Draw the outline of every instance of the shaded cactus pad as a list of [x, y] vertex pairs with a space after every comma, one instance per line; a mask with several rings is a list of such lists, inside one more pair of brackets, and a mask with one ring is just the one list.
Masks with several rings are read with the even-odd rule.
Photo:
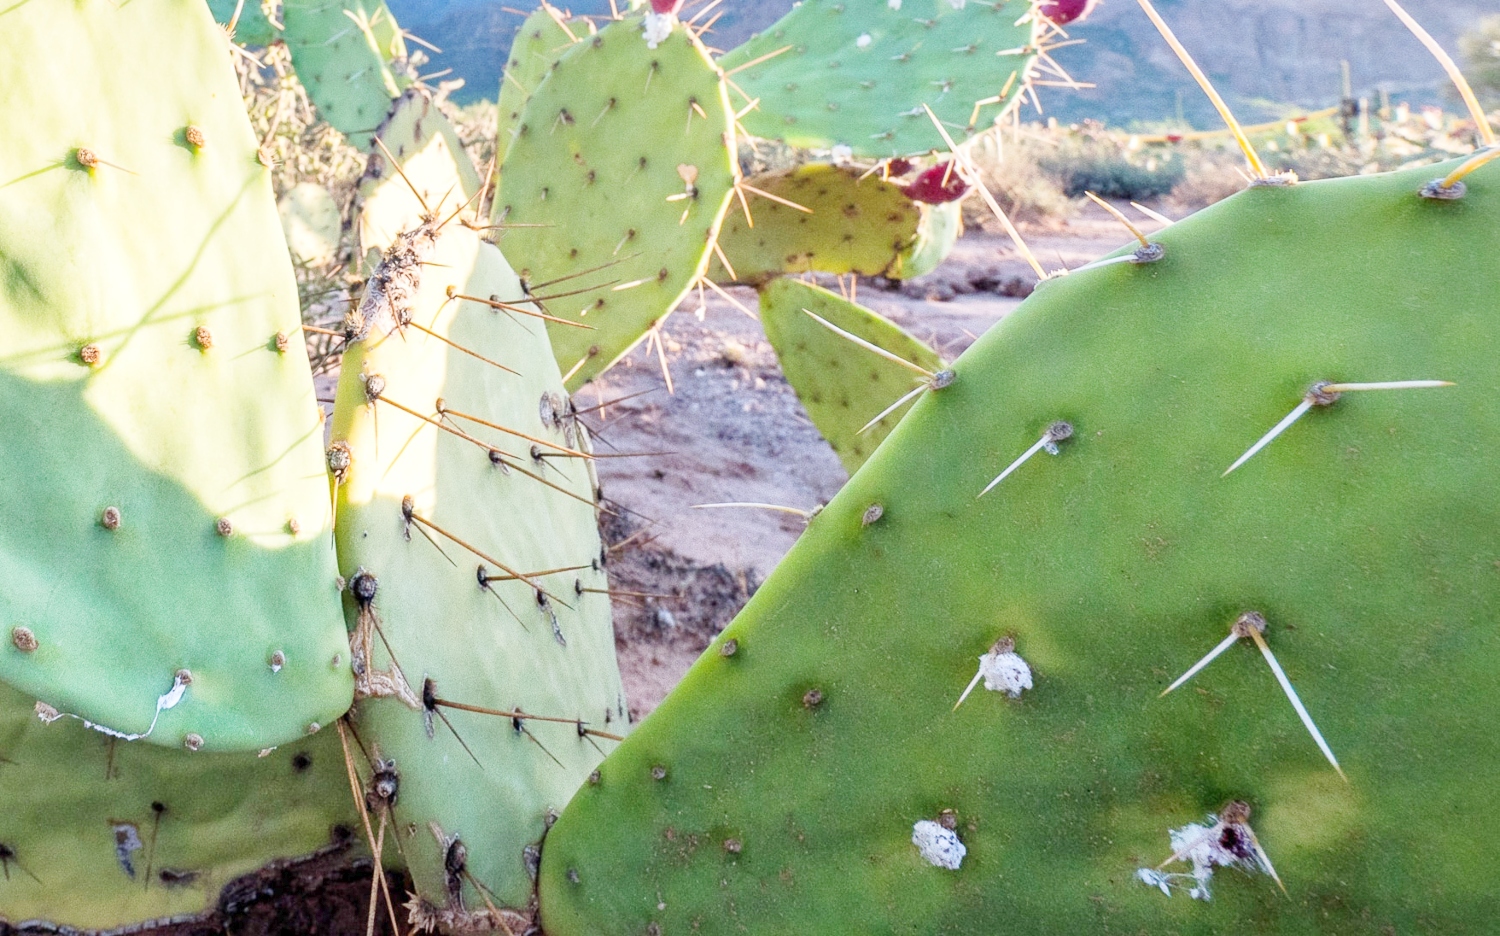
[[[1384, 175], [1249, 190], [1159, 232], [1166, 256], [1154, 264], [1109, 263], [1048, 282], [955, 363], [956, 380], [925, 397], [810, 527], [788, 557], [663, 705], [608, 759], [551, 832], [543, 858], [542, 905], [549, 934], [859, 932], [932, 933], [1480, 933], [1492, 928], [1497, 815], [1486, 806], [1500, 775], [1500, 744], [1491, 728], [1500, 653], [1500, 509], [1491, 493], [1500, 434], [1500, 335], [1493, 302], [1500, 275], [1500, 169], [1475, 171], [1463, 200], [1425, 201], [1415, 193], [1444, 166]], [[1345, 783], [1320, 752], [1252, 640], [1239, 640], [1173, 695], [1157, 697], [1251, 610], [1265, 616], [1264, 640], [1347, 774]], [[1229, 477], [1224, 469], [1304, 399], [1314, 381], [1453, 380], [1448, 388], [1352, 392], [1304, 417]], [[1211, 900], [1193, 900], [1192, 854], [1212, 872]], [[992, 683], [953, 709], [984, 655]], [[981, 489], [1033, 446], [1037, 452], [981, 499]], [[1287, 888], [1283, 895], [1255, 852], [1258, 845]], [[1154, 870], [1173, 854], [1173, 832], [1189, 858]], [[1028, 669], [1005, 664], [1003, 637]]]

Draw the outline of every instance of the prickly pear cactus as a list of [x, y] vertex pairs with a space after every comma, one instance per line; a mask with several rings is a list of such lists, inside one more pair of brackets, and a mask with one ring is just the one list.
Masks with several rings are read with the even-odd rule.
[[527, 100], [559, 59], [580, 37], [592, 34], [592, 23], [581, 19], [569, 21], [565, 13], [544, 2], [540, 7], [531, 13], [516, 32], [502, 76], [497, 102], [497, 159], [503, 162], [510, 143], [521, 121], [521, 114]]
[[[0, 328], [6, 336], [0, 364], [0, 614], [0, 681], [117, 736], [213, 751], [254, 750], [290, 741], [339, 716], [351, 698], [348, 647], [338, 608], [321, 420], [301, 339], [297, 293], [266, 170], [240, 101], [223, 38], [204, 3], [191, 0], [139, 0], [128, 5], [32, 3], [10, 8], [0, 38], [0, 112], [6, 125], [35, 128], [0, 140], [0, 265]], [[55, 48], [74, 49], [61, 72]]]
[[266, 16], [259, 0], [208, 0], [208, 4], [217, 22], [226, 27], [233, 26], [233, 40], [239, 44], [249, 46], [267, 46], [277, 37], [277, 32]]
[[314, 265], [330, 263], [338, 249], [342, 230], [342, 218], [339, 206], [327, 187], [313, 182], [303, 182], [290, 187], [278, 201], [278, 211], [290, 253], [296, 262]]
[[[710, 265], [709, 276], [719, 282], [760, 283], [774, 275], [818, 272], [906, 278], [912, 256], [920, 249], [929, 251], [934, 232], [924, 222], [935, 215], [907, 197], [900, 186], [853, 168], [813, 164], [748, 179], [746, 185], [781, 198], [783, 202], [752, 196], [750, 217], [733, 205], [720, 233], [719, 246], [734, 272], [732, 276], [717, 256]], [[937, 235], [950, 249], [954, 240]]]
[[923, 376], [853, 342], [812, 317], [811, 312], [830, 324], [934, 374], [945, 366], [938, 353], [884, 317], [823, 288], [790, 279], [777, 279], [763, 286], [760, 293], [761, 320], [784, 373], [806, 409], [810, 419], [839, 456], [846, 470], [851, 474], [859, 468], [911, 406], [911, 401], [890, 409], [922, 383]]
[[724, 57], [722, 64], [748, 96], [761, 102], [740, 119], [748, 133], [805, 148], [849, 147], [853, 155], [874, 158], [925, 153], [941, 143], [923, 106], [929, 105], [956, 138], [986, 128], [1018, 102], [1035, 58], [1039, 27], [1030, 0], [964, 3], [950, 0], [804, 0], [776, 23]]
[[574, 389], [618, 360], [685, 297], [706, 268], [713, 243], [732, 196], [736, 170], [733, 119], [722, 74], [699, 42], [679, 23], [652, 48], [642, 33], [642, 16], [630, 15], [571, 47], [531, 95], [503, 165], [494, 221], [547, 226], [506, 232], [506, 255], [539, 295], [574, 291], [605, 281], [614, 285], [548, 303], [550, 312], [588, 329], [553, 323], [549, 326], [558, 361]]
[[408, 57], [404, 37], [383, 0], [284, 0], [284, 37], [298, 76], [321, 117], [347, 137], [352, 146], [364, 148], [409, 80], [396, 66]]
[[372, 772], [396, 778], [375, 811], [386, 810], [416, 889], [411, 921], [460, 928], [507, 925], [509, 909], [529, 906], [536, 854], [550, 814], [561, 809], [626, 725], [595, 511], [595, 487], [584, 432], [573, 417], [541, 321], [499, 251], [455, 219], [444, 227], [414, 218], [393, 243], [350, 320], [329, 459], [338, 485], [338, 536], [358, 682], [355, 724], [369, 748]]
[[[551, 832], [543, 858], [542, 917], [548, 934], [739, 932], [1354, 934], [1490, 931], [1498, 817], [1485, 803], [1500, 777], [1500, 747], [1487, 727], [1495, 707], [1500, 511], [1490, 489], [1500, 437], [1500, 329], [1493, 314], [1500, 273], [1500, 167], [1475, 171], [1461, 200], [1423, 200], [1416, 191], [1451, 166], [1247, 191], [1161, 231], [1162, 260], [1101, 264], [1049, 282], [956, 362], [952, 384], [929, 393], [808, 529], [787, 559], [663, 705], [605, 763]], [[1311, 410], [1226, 478], [1225, 469], [1295, 408]], [[1319, 384], [1431, 380], [1456, 386], [1354, 391]], [[1284, 678], [1348, 779], [1333, 768], [1280, 683]], [[1219, 643], [1221, 654], [1165, 699], [1161, 692]]]
[[[384, 149], [372, 143], [369, 161], [360, 188], [362, 203], [358, 223], [359, 242], [367, 263], [367, 274], [372, 272], [386, 249], [412, 220], [429, 210], [445, 219], [474, 199], [482, 182], [450, 121], [439, 110], [427, 90], [412, 87], [402, 94], [374, 137]], [[399, 172], [386, 154], [400, 162]]]
[[30, 696], [0, 685], [0, 771], [5, 787], [6, 809], [0, 813], [0, 921], [40, 921], [77, 930], [113, 929], [150, 920], [196, 915], [215, 908], [226, 886], [274, 861], [320, 860], [343, 865], [361, 852], [353, 832], [358, 827], [339, 741], [333, 730], [265, 753], [194, 753], [115, 741], [70, 720], [47, 724], [37, 718]]

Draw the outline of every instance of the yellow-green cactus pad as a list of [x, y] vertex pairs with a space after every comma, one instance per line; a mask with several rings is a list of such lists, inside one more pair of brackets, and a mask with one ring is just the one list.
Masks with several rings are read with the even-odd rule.
[[550, 313], [592, 327], [590, 331], [553, 323], [551, 333], [557, 360], [574, 388], [606, 369], [674, 309], [705, 270], [715, 237], [729, 204], [735, 179], [733, 120], [722, 74], [698, 41], [680, 24], [652, 48], [642, 30], [643, 16], [631, 15], [570, 48], [530, 97], [504, 163], [494, 221], [546, 226], [506, 231], [505, 252], [528, 283], [540, 284], [582, 274], [536, 292], [570, 292], [603, 281], [614, 285], [548, 303]]
[[[1486, 806], [1500, 779], [1500, 738], [1493, 730], [1500, 651], [1500, 503], [1494, 495], [1500, 428], [1500, 163], [1474, 171], [1460, 200], [1424, 200], [1417, 190], [1458, 162], [1396, 173], [1248, 190], [1160, 231], [1161, 260], [1099, 264], [1048, 282], [958, 359], [950, 386], [929, 392], [811, 525], [782, 564], [672, 694], [605, 763], [551, 831], [543, 856], [542, 921], [551, 936], [659, 933], [1277, 934], [1489, 933], [1494, 927], [1499, 815]], [[1225, 470], [1310, 397], [1310, 410], [1226, 478]], [[1278, 679], [1271, 657], [1344, 774], [1324, 755]], [[1164, 699], [1162, 692], [1228, 638], [1224, 652]], [[1320, 382], [1397, 383], [1395, 388], [1309, 392]]]
[[952, 0], [803, 0], [779, 21], [722, 59], [725, 69], [738, 70], [733, 79], [758, 106], [740, 118], [748, 133], [805, 148], [849, 147], [854, 155], [876, 158], [923, 153], [944, 145], [922, 105], [930, 106], [956, 139], [991, 126], [996, 118], [1018, 102], [1036, 55], [1035, 42], [1039, 31], [1030, 0], [987, 2]]
[[344, 134], [354, 147], [365, 148], [408, 80], [393, 66], [407, 59], [405, 40], [383, 0], [284, 0], [284, 37], [298, 76], [322, 119]]
[[7, 801], [0, 815], [0, 924], [34, 921], [81, 930], [115, 929], [147, 921], [201, 914], [215, 909], [226, 886], [274, 861], [293, 861], [320, 856], [329, 861], [346, 861], [365, 851], [338, 738], [333, 730], [263, 753], [196, 753], [114, 741], [68, 719], [47, 725], [36, 716], [31, 697], [0, 685], [0, 773]]
[[[552, 812], [561, 809], [613, 742], [580, 729], [619, 733], [626, 723], [595, 511], [595, 486], [583, 431], [572, 415], [542, 320], [525, 315], [521, 285], [497, 249], [456, 221], [441, 229], [412, 217], [413, 225], [394, 240], [351, 320], [334, 422], [334, 463], [339, 466], [338, 535], [359, 683], [356, 723], [374, 758], [393, 761], [401, 792], [393, 807], [396, 835], [419, 897], [414, 920], [439, 919], [452, 926], [488, 924], [486, 899], [503, 907], [526, 907], [534, 884], [527, 870]], [[568, 719], [559, 724], [460, 710], [445, 703]]]
[[719, 282], [757, 283], [777, 274], [818, 272], [902, 278], [905, 257], [918, 245], [923, 207], [907, 198], [901, 187], [853, 168], [811, 163], [797, 168], [750, 178], [746, 185], [778, 197], [781, 201], [756, 196], [748, 189], [751, 216], [733, 205], [722, 227], [718, 243], [734, 274], [715, 257], [708, 275]]
[[339, 206], [326, 186], [304, 181], [295, 185], [286, 191], [278, 201], [278, 210], [289, 250], [296, 261], [312, 265], [326, 264], [332, 260], [338, 248], [342, 230], [342, 219]]
[[828, 290], [793, 279], [781, 278], [765, 284], [760, 291], [760, 317], [783, 371], [815, 426], [837, 453], [849, 474], [857, 470], [910, 408], [914, 399], [887, 413], [864, 432], [865, 426], [920, 384], [924, 377], [839, 335], [807, 313], [813, 313], [825, 321], [930, 372], [939, 372], [945, 364], [935, 351], [887, 319]]
[[0, 681], [117, 735], [180, 748], [193, 735], [206, 751], [254, 750], [289, 741], [344, 712], [352, 693], [347, 641], [339, 610], [320, 417], [301, 336], [297, 292], [266, 169], [241, 103], [225, 40], [202, 0], [139, 0], [125, 5], [33, 2], [9, 8], [0, 34], [0, 113], [6, 126], [31, 128], [0, 137], [0, 333], [0, 628], [32, 635], [0, 647]]

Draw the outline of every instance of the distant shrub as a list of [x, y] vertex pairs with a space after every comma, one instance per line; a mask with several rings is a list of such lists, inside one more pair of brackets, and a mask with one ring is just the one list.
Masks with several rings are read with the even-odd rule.
[[1171, 191], [1184, 177], [1186, 168], [1180, 154], [1157, 146], [1132, 151], [1107, 136], [1096, 136], [1086, 131], [1061, 138], [1058, 148], [1041, 159], [1041, 168], [1056, 181], [1066, 195], [1076, 198], [1089, 190], [1102, 197], [1141, 200], [1163, 195]]

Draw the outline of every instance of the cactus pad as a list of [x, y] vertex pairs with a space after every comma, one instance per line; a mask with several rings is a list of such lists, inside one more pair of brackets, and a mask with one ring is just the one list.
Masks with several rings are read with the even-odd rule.
[[353, 146], [363, 149], [385, 118], [392, 102], [409, 82], [392, 67], [407, 57], [404, 39], [383, 0], [286, 0], [283, 10], [285, 39], [299, 78], [322, 119], [344, 134]]
[[[1490, 491], [1500, 433], [1500, 336], [1493, 305], [1500, 274], [1500, 168], [1474, 171], [1464, 199], [1427, 202], [1416, 191], [1457, 163], [1391, 174], [1248, 190], [1159, 232], [1166, 256], [1152, 264], [1109, 263], [1049, 282], [956, 361], [952, 385], [928, 394], [820, 515], [734, 623], [572, 803], [552, 832], [543, 856], [542, 917], [548, 934], [858, 932], [907, 933], [1480, 933], [1492, 929], [1497, 816], [1486, 806], [1500, 775], [1495, 733], [1500, 509]], [[1397, 381], [1454, 380], [1452, 388], [1352, 392], [1307, 414], [1231, 475], [1223, 471], [1322, 380]], [[1309, 735], [1253, 640], [1264, 640], [1348, 776], [1341, 780]], [[1157, 696], [1252, 611], [1268, 621], [1166, 698]], [[991, 683], [954, 710], [982, 655]], [[1195, 871], [1215, 870], [1210, 901], [1189, 899]], [[1026, 450], [1035, 454], [980, 500], [977, 493]]]
[[0, 921], [46, 920], [50, 924], [89, 930], [120, 927], [149, 920], [198, 914], [214, 909], [226, 884], [273, 861], [325, 854], [331, 859], [359, 850], [352, 836], [357, 823], [338, 739], [332, 730], [264, 755], [195, 753], [113, 741], [69, 720], [46, 725], [35, 716], [30, 697], [0, 685], [0, 770], [6, 789], [6, 808], [0, 815], [0, 867]]
[[521, 113], [527, 100], [549, 73], [557, 61], [580, 36], [590, 34], [590, 21], [573, 20], [566, 31], [559, 21], [567, 22], [565, 15], [546, 3], [531, 13], [518, 29], [511, 46], [498, 94], [497, 159], [503, 162], [513, 135], [521, 120]]
[[481, 180], [450, 121], [439, 110], [426, 90], [410, 88], [399, 98], [375, 136], [389, 153], [400, 161], [406, 180], [374, 144], [360, 189], [363, 200], [358, 223], [360, 248], [371, 270], [402, 229], [427, 208], [444, 219], [468, 202], [480, 188]]
[[[206, 750], [253, 750], [289, 741], [341, 714], [351, 697], [347, 642], [335, 592], [329, 492], [323, 470], [321, 417], [301, 340], [297, 292], [266, 171], [241, 103], [222, 36], [202, 2], [141, 0], [124, 6], [31, 3], [9, 9], [0, 43], [4, 123], [36, 129], [0, 141], [0, 267], [0, 328], [6, 336], [0, 371], [0, 626], [30, 632], [30, 649], [8, 642], [0, 652], [0, 681], [114, 732], [177, 747], [196, 734]], [[78, 52], [58, 60], [57, 47]]]
[[303, 263], [316, 265], [330, 262], [338, 248], [342, 230], [342, 218], [338, 204], [325, 186], [310, 182], [303, 182], [293, 186], [284, 193], [278, 201], [278, 209], [288, 246], [294, 260]]
[[[925, 153], [942, 144], [922, 106], [928, 104], [956, 137], [984, 129], [1019, 100], [1035, 57], [1034, 45], [1038, 31], [1029, 0], [967, 3], [937, 0], [804, 0], [776, 23], [724, 57], [722, 63], [739, 86], [761, 104], [740, 119], [747, 133], [805, 148], [850, 147], [854, 155], [874, 158]], [[749, 64], [789, 46], [788, 50], [755, 65]]]
[[919, 242], [923, 216], [921, 206], [906, 197], [901, 187], [872, 176], [864, 179], [859, 169], [812, 164], [789, 170], [751, 178], [745, 183], [809, 210], [805, 211], [748, 193], [754, 225], [750, 225], [742, 209], [732, 206], [720, 232], [719, 245], [736, 274], [732, 277], [716, 257], [710, 265], [709, 277], [719, 282], [757, 283], [777, 274], [819, 272], [904, 278], [904, 260]]
[[439, 231], [413, 217], [366, 291], [356, 335], [345, 354], [334, 424], [335, 449], [349, 456], [340, 474], [338, 532], [361, 689], [355, 720], [374, 757], [393, 760], [401, 790], [394, 811], [401, 848], [420, 898], [414, 922], [434, 918], [454, 927], [485, 922], [486, 903], [525, 908], [533, 887], [526, 856], [541, 841], [549, 811], [560, 810], [612, 742], [583, 735], [578, 721], [559, 724], [462, 711], [438, 701], [579, 720], [614, 734], [625, 725], [589, 464], [567, 452], [588, 444], [569, 408], [542, 320], [457, 297], [523, 302], [520, 284], [498, 250], [455, 221]]
[[652, 325], [671, 312], [706, 268], [712, 245], [733, 193], [735, 162], [732, 121], [722, 76], [700, 44], [680, 25], [653, 50], [642, 37], [642, 16], [631, 15], [570, 48], [528, 100], [503, 167], [495, 221], [550, 226], [509, 231], [504, 242], [507, 255], [528, 283], [541, 283], [602, 267], [606, 268], [552, 288], [566, 292], [605, 280], [616, 285], [551, 303], [552, 314], [592, 326], [592, 331], [554, 325], [551, 332], [557, 358], [574, 388], [599, 373], [633, 347]]
[[928, 370], [938, 372], [944, 364], [936, 352], [888, 320], [825, 289], [792, 279], [777, 279], [763, 286], [760, 295], [761, 319], [768, 339], [775, 349], [783, 371], [816, 426], [851, 474], [859, 468], [911, 406], [910, 402], [886, 416], [864, 433], [859, 432], [867, 423], [915, 388], [922, 379], [918, 374], [857, 345], [814, 320], [804, 310], [810, 311], [836, 326]]
[[[262, 47], [270, 44], [278, 35], [263, 10], [259, 0], [215, 0], [208, 0], [209, 6], [217, 22], [227, 27], [234, 21], [233, 41], [242, 45]], [[233, 20], [238, 6], [238, 21]]]

